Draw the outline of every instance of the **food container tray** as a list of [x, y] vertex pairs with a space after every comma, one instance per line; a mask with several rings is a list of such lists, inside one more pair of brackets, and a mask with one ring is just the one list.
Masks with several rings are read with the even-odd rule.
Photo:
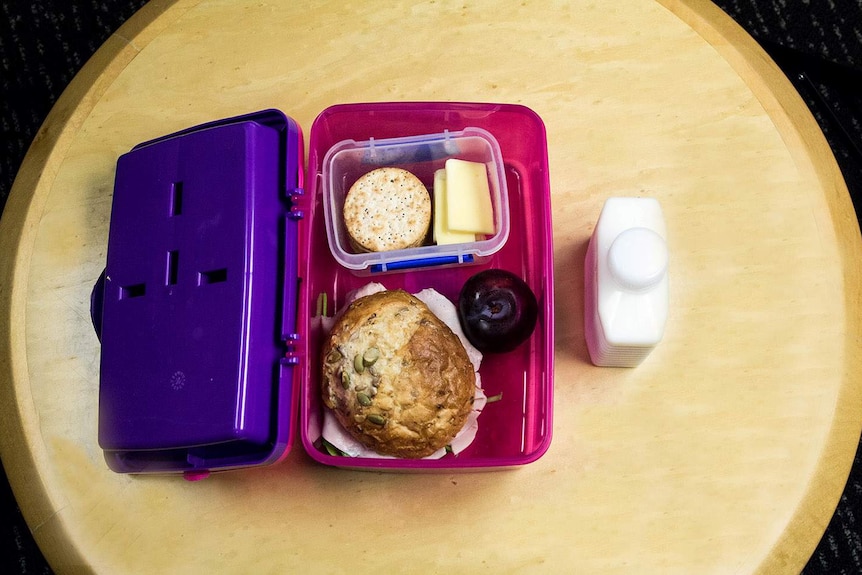
[[[500, 104], [415, 103], [343, 104], [323, 111], [314, 122], [310, 136], [308, 161], [309, 215], [300, 224], [308, 227], [311, 256], [305, 263], [305, 288], [300, 295], [300, 321], [311, 320], [318, 294], [327, 293], [332, 310], [342, 306], [348, 293], [366, 284], [370, 280], [339, 264], [329, 252], [322, 208], [323, 159], [332, 147], [343, 141], [395, 138], [476, 127], [493, 135], [500, 147], [509, 214], [508, 240], [480, 265], [419, 269], [372, 278], [389, 289], [403, 289], [412, 293], [431, 287], [456, 302], [462, 284], [480, 269], [504, 268], [521, 276], [536, 295], [541, 309], [533, 337], [510, 353], [485, 356], [480, 373], [486, 395], [493, 396], [502, 393], [502, 400], [486, 406], [479, 418], [479, 431], [472, 445], [456, 457], [450, 455], [438, 460], [351, 458], [328, 454], [319, 442], [322, 413], [317, 362], [303, 362], [300, 432], [305, 448], [315, 460], [328, 465], [409, 470], [502, 468], [533, 462], [546, 451], [551, 441], [553, 401], [553, 253], [546, 137], [540, 117], [524, 106]], [[322, 328], [309, 321], [308, 355], [317, 359], [323, 339]]]

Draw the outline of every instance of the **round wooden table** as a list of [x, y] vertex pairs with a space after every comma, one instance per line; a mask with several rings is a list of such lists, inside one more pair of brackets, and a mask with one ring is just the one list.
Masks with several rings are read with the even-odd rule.
[[[825, 140], [789, 81], [743, 31], [708, 1], [632, 0], [623, 3], [365, 2], [306, 5], [296, 2], [178, 0], [151, 3], [112, 36], [64, 93], [39, 134], [19, 174], [0, 224], [0, 344], [0, 449], [11, 484], [40, 546], [57, 573], [563, 573], [796, 573], [805, 564], [831, 516], [847, 477], [862, 427], [861, 241], [848, 192]], [[275, 106], [309, 129], [318, 111], [340, 102], [404, 100], [519, 102], [537, 111], [547, 126], [555, 239], [556, 355], [554, 438], [549, 452], [536, 463], [507, 472], [413, 475], [338, 470], [314, 464], [297, 443], [286, 461], [270, 467], [219, 474], [196, 484], [174, 477], [118, 476], [107, 469], [96, 439], [99, 346], [88, 317], [89, 292], [104, 264], [115, 160], [135, 144], [201, 122]], [[636, 369], [596, 368], [589, 363], [583, 333], [583, 265], [586, 243], [605, 198], [617, 195], [657, 197], [666, 213], [670, 249], [671, 311], [664, 342]]]

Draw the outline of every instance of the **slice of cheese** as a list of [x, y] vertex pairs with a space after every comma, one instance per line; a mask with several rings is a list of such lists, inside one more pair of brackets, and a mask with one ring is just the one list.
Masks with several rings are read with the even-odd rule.
[[447, 196], [447, 226], [450, 231], [457, 231], [484, 234], [494, 234], [493, 212], [486, 168], [484, 164], [455, 159], [448, 159], [445, 164]]
[[437, 245], [445, 245], [471, 242], [475, 241], [475, 234], [471, 232], [454, 232], [449, 230], [447, 224], [447, 182], [445, 169], [435, 170], [434, 181], [434, 215], [433, 236], [434, 240]]

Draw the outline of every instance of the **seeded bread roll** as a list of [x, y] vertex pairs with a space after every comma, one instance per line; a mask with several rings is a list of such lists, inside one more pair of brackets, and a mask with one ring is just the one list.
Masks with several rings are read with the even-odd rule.
[[422, 245], [431, 224], [431, 202], [429, 193], [422, 182], [411, 172], [398, 168], [386, 167], [376, 169], [360, 177], [351, 187], [345, 199], [343, 210], [343, 219], [353, 247], [359, 251], [376, 252], [416, 247]]
[[351, 304], [336, 322], [322, 350], [322, 399], [348, 433], [359, 442], [380, 454], [406, 458], [422, 458], [449, 444], [466, 423], [475, 393], [475, 373], [466, 351], [457, 336], [417, 298], [401, 290], [380, 292], [360, 298]]

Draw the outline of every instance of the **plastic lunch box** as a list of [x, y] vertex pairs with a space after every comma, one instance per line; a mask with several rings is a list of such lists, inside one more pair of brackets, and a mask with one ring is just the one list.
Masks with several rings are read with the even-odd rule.
[[[527, 107], [508, 104], [413, 102], [346, 104], [329, 107], [316, 118], [310, 132], [307, 172], [303, 171], [303, 138], [299, 125], [276, 109], [211, 122], [140, 144], [118, 159], [105, 270], [93, 289], [90, 312], [101, 344], [98, 440], [111, 470], [127, 473], [183, 473], [189, 479], [204, 477], [211, 471], [270, 464], [286, 456], [298, 431], [306, 452], [319, 463], [343, 467], [403, 470], [463, 470], [511, 467], [532, 462], [545, 453], [551, 441], [553, 400], [553, 257], [546, 136], [541, 119]], [[319, 397], [319, 355], [325, 333], [316, 314], [320, 294], [326, 293], [330, 315], [344, 303], [346, 294], [371, 280], [414, 293], [431, 286], [454, 302], [469, 276], [491, 266], [519, 273], [535, 293], [541, 310], [533, 336], [510, 353], [485, 355], [480, 372], [486, 395], [503, 395], [480, 414], [478, 436], [464, 452], [435, 459], [356, 458], [330, 454], [321, 444], [322, 403]], [[434, 170], [448, 158], [470, 153], [487, 162], [498, 223], [495, 235], [465, 246], [421, 248], [376, 256], [360, 262], [337, 242], [337, 210], [324, 210], [338, 203], [338, 185], [324, 179], [343, 172], [331, 158], [346, 149], [350, 170], [360, 164], [401, 166], [418, 174], [430, 189]]]

